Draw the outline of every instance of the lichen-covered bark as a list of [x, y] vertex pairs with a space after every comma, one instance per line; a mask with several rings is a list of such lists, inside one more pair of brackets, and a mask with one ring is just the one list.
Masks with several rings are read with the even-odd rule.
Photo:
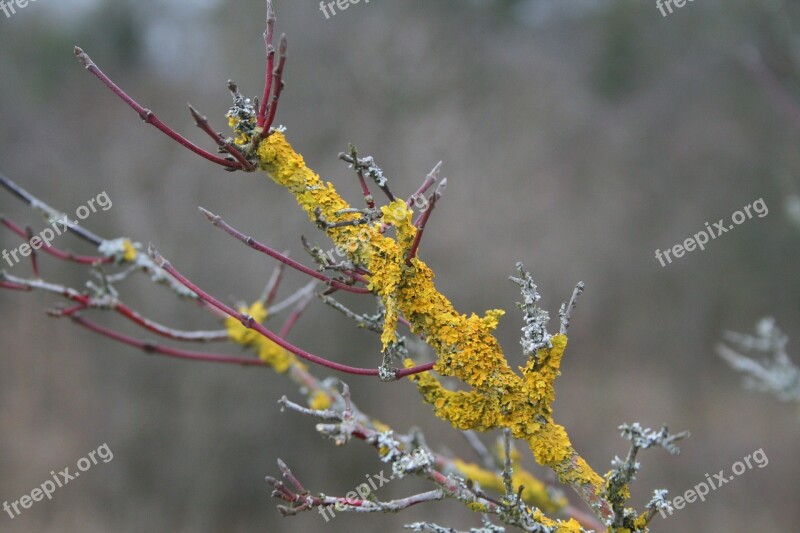
[[[404, 201], [398, 199], [382, 207], [383, 221], [358, 226], [342, 226], [325, 229], [334, 244], [347, 252], [351, 260], [369, 268], [369, 288], [383, 300], [386, 308], [386, 318], [382, 338], [384, 348], [394, 340], [398, 317], [401, 313], [410, 323], [414, 333], [421, 334], [437, 355], [436, 372], [442, 376], [452, 376], [469, 385], [472, 390], [455, 392], [445, 389], [437, 377], [429, 373], [412, 376], [424, 400], [433, 406], [436, 415], [462, 430], [510, 429], [514, 437], [527, 442], [537, 462], [553, 469], [563, 483], [570, 485], [602, 516], [609, 516], [607, 505], [600, 496], [605, 482], [575, 451], [564, 428], [553, 421], [551, 405], [555, 398], [554, 385], [567, 342], [566, 335], [554, 335], [551, 348], [542, 349], [518, 373], [511, 369], [493, 333], [504, 310], [490, 310], [482, 317], [458, 313], [447, 298], [435, 289], [432, 270], [415, 256], [407, 265], [406, 256], [417, 230], [411, 221], [412, 214]], [[291, 193], [312, 221], [321, 215], [330, 222], [357, 219], [358, 213], [341, 214], [349, 205], [334, 188], [306, 166], [302, 156], [295, 151], [281, 132], [273, 132], [260, 143], [257, 152], [260, 168]], [[382, 225], [389, 224], [395, 227], [396, 237], [390, 237], [381, 232]]]

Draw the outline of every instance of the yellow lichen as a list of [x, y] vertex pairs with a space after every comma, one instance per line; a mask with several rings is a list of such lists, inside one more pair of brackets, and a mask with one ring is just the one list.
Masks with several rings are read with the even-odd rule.
[[[229, 339], [244, 346], [249, 346], [255, 343], [261, 336], [261, 335], [254, 331], [245, 327], [240, 321], [233, 317], [228, 317], [225, 321], [225, 325], [228, 332]], [[248, 308], [240, 308], [239, 311], [247, 314], [252, 317], [254, 321], [260, 324], [263, 323], [267, 316], [267, 311], [262, 302], [257, 301]]]
[[[379, 223], [330, 227], [325, 230], [336, 246], [348, 253], [349, 260], [366, 266], [371, 275], [367, 276], [368, 288], [381, 298], [387, 312], [381, 337], [384, 349], [397, 338], [395, 331], [399, 316], [405, 317], [414, 333], [421, 334], [437, 355], [435, 371], [442, 376], [452, 376], [469, 386], [471, 390], [454, 392], [446, 389], [431, 372], [411, 376], [424, 400], [432, 406], [436, 415], [448, 421], [456, 428], [482, 431], [498, 428], [509, 428], [514, 437], [527, 442], [537, 462], [553, 469], [561, 481], [572, 486], [584, 495], [596, 496], [603, 486], [603, 481], [574, 450], [563, 427], [553, 422], [551, 406], [555, 398], [554, 381], [558, 375], [567, 340], [565, 335], [554, 335], [551, 348], [543, 348], [517, 373], [509, 366], [493, 333], [504, 311], [491, 310], [483, 317], [458, 313], [447, 298], [435, 288], [432, 270], [417, 256], [407, 262], [408, 253], [417, 231], [411, 222], [412, 214], [401, 199], [382, 207], [383, 223], [394, 227], [396, 239], [383, 234]], [[319, 216], [330, 222], [354, 220], [359, 214], [345, 211], [350, 206], [333, 188], [306, 166], [302, 156], [293, 149], [281, 132], [274, 131], [257, 148], [258, 164], [274, 181], [287, 189], [313, 222]]]
[[313, 394], [309, 400], [309, 408], [316, 410], [324, 410], [329, 408], [331, 404], [331, 400], [329, 395], [325, 392], [321, 390], [316, 390]]
[[477, 502], [472, 502], [468, 504], [467, 503], [467, 507], [474, 512], [477, 512], [484, 513], [488, 511], [488, 509], [485, 504], [484, 504]]
[[391, 430], [391, 427], [384, 423], [376, 419], [371, 419], [372, 426], [376, 431], [383, 432], [387, 432]]
[[123, 253], [122, 257], [125, 262], [131, 262], [135, 260], [138, 254], [137, 250], [135, 248], [132, 243], [129, 239], [123, 239]]
[[[247, 347], [252, 347], [256, 352], [259, 358], [270, 366], [278, 373], [286, 372], [292, 364], [299, 364], [294, 355], [288, 352], [269, 339], [255, 331], [247, 328], [236, 318], [228, 317], [225, 321], [225, 325], [228, 332], [228, 336], [230, 340]], [[262, 302], [257, 301], [248, 308], [240, 308], [240, 312], [250, 315], [254, 321], [260, 324], [267, 318], [267, 312]]]
[[635, 530], [644, 533], [648, 532], [647, 524], [648, 522], [647, 517], [644, 513], [634, 520], [634, 527], [637, 529]]
[[[512, 477], [512, 485], [516, 487], [523, 486], [522, 498], [525, 502], [536, 506], [546, 512], [554, 512], [560, 510], [569, 502], [563, 497], [553, 500], [547, 490], [547, 486], [532, 474], [521, 467], [518, 458], [512, 461], [513, 472]], [[480, 484], [483, 489], [488, 489], [503, 493], [505, 489], [502, 477], [496, 473], [485, 469], [475, 464], [465, 462], [459, 459], [455, 459], [452, 464], [462, 475], [471, 480]]]

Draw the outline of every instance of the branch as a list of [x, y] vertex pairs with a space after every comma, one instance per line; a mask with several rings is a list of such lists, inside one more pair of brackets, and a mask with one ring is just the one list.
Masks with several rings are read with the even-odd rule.
[[255, 250], [265, 254], [301, 272], [324, 282], [328, 285], [335, 288], [349, 292], [361, 294], [369, 294], [371, 291], [365, 288], [355, 287], [345, 284], [323, 275], [318, 272], [255, 240], [251, 237], [245, 235], [228, 224], [219, 216], [199, 206], [200, 210], [213, 225], [221, 229], [249, 247]]
[[761, 320], [756, 327], [756, 336], [746, 335], [733, 332], [725, 332], [723, 339], [735, 347], [734, 349], [720, 343], [717, 347], [717, 353], [735, 370], [745, 375], [745, 386], [753, 390], [771, 393], [783, 401], [800, 402], [800, 368], [789, 357], [786, 350], [789, 338], [776, 326], [773, 318], [769, 317]]
[[446, 186], [447, 181], [445, 177], [437, 188], [435, 192], [431, 197], [427, 207], [421, 215], [415, 225], [418, 229], [411, 246], [406, 256], [406, 265], [411, 267], [412, 260], [415, 256], [428, 220], [436, 204], [437, 200], [441, 197]]
[[[181, 284], [194, 293], [202, 300], [238, 321], [247, 329], [255, 331], [284, 349], [299, 357], [315, 364], [345, 373], [358, 375], [379, 376], [379, 369], [375, 369], [355, 367], [334, 362], [312, 354], [288, 342], [271, 331], [254, 321], [253, 317], [244, 313], [240, 313], [208, 294], [181, 274], [151, 246], [148, 251], [151, 258], [158, 266], [167, 272]], [[392, 380], [396, 380], [406, 376], [428, 371], [433, 367], [435, 363], [429, 363], [411, 368], [397, 369], [396, 373]]]
[[236, 357], [220, 354], [216, 354], [185, 350], [162, 346], [146, 341], [141, 341], [117, 332], [76, 315], [72, 315], [71, 318], [73, 322], [89, 330], [116, 341], [142, 350], [147, 353], [155, 353], [170, 357], [194, 361], [234, 364], [245, 366], [255, 366], [270, 367], [267, 363], [255, 358]]
[[144, 122], [153, 126], [172, 139], [191, 151], [212, 162], [231, 170], [240, 170], [243, 164], [222, 158], [199, 147], [162, 122], [152, 111], [141, 106], [107, 76], [80, 47], [75, 46], [74, 51], [75, 55], [81, 64], [138, 114]]
[[21, 187], [4, 175], [0, 174], [0, 186], [2, 186], [42, 215], [49, 221], [57, 220], [63, 222], [67, 230], [82, 239], [96, 246], [101, 245], [104, 240], [100, 237], [70, 220], [66, 215], [51, 207]]
[[200, 114], [193, 106], [188, 105], [190, 112], [198, 127], [203, 131], [223, 150], [232, 156], [238, 161], [245, 171], [251, 172], [255, 170], [255, 166], [235, 147], [225, 140], [221, 134], [214, 131], [209, 125], [207, 117]]
[[[114, 261], [113, 257], [90, 256], [78, 255], [62, 250], [44, 242], [42, 242], [41, 250], [59, 259], [85, 265], [104, 264], [108, 264]], [[0, 223], [11, 231], [24, 239], [31, 241], [27, 231], [23, 229], [14, 222], [4, 216], [0, 215]]]
[[267, 117], [260, 135], [262, 139], [270, 134], [271, 128], [275, 117], [280, 96], [284, 87], [283, 76], [283, 71], [285, 66], [287, 49], [287, 39], [285, 34], [282, 34], [279, 41], [279, 59], [273, 74], [273, 80], [274, 82], [272, 99], [269, 104], [267, 112]]
[[267, 0], [267, 5], [266, 28], [263, 35], [265, 43], [266, 53], [266, 68], [264, 89], [262, 98], [257, 117], [257, 125], [262, 128], [264, 127], [267, 113], [267, 108], [272, 90], [274, 58], [275, 51], [273, 45], [273, 40], [274, 28], [276, 21], [272, 0]]

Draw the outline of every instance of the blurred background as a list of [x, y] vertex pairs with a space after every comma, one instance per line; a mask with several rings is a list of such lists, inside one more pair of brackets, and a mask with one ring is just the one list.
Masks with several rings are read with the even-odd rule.
[[[602, 474], [627, 448], [616, 427], [625, 421], [692, 431], [679, 456], [644, 451], [632, 501], [640, 510], [657, 487], [677, 495], [760, 448], [770, 464], [753, 469], [667, 519], [654, 518], [652, 531], [744, 532], [797, 530], [800, 424], [797, 407], [742, 389], [740, 379], [713, 351], [724, 330], [751, 331], [759, 318], [772, 315], [791, 338], [789, 352], [800, 362], [800, 226], [787, 208], [799, 193], [800, 5], [786, 1], [706, 0], [688, 3], [664, 18], [652, 0], [362, 1], [326, 19], [316, 0], [277, 1], [278, 28], [290, 37], [285, 89], [277, 119], [308, 163], [352, 201], [359, 201], [358, 183], [337, 156], [351, 142], [382, 165], [396, 194], [408, 196], [439, 159], [450, 186], [429, 222], [420, 255], [437, 272], [437, 285], [462, 313], [507, 309], [497, 333], [512, 364], [522, 364], [517, 286], [506, 280], [519, 260], [532, 272], [556, 330], [558, 307], [581, 279], [587, 286], [572, 323], [554, 411], [580, 452]], [[0, 500], [16, 500], [105, 442], [115, 455], [13, 520], [0, 514], [1, 531], [401, 531], [404, 523], [424, 520], [464, 529], [480, 525], [479, 517], [453, 502], [419, 505], [399, 515], [338, 515], [327, 524], [316, 511], [282, 519], [263, 477], [277, 474], [276, 458], [283, 458], [312, 491], [342, 495], [385, 467], [363, 442], [336, 447], [316, 434], [313, 420], [279, 411], [278, 398], [303, 399], [289, 380], [268, 370], [190, 363], [148, 356], [43, 314], [58, 297], [2, 291], [0, 300]], [[189, 138], [211, 148], [185, 109], [188, 100], [222, 130], [230, 100], [225, 81], [232, 77], [249, 97], [260, 93], [263, 81], [264, 1], [37, 0], [10, 17], [0, 14], [0, 171], [66, 213], [106, 190], [114, 208], [92, 215], [84, 225], [105, 237], [127, 236], [140, 243], [152, 242], [185, 274], [229, 303], [258, 297], [275, 264], [216, 230], [196, 210], [200, 204], [257, 238], [310, 264], [300, 245], [301, 233], [323, 246], [327, 243], [284, 191], [260, 174], [230, 174], [184, 150], [141, 121], [75, 61], [72, 50], [77, 43], [128, 92]], [[386, 384], [347, 376], [357, 404], [401, 432], [420, 426], [434, 449], [476, 459], [460, 434], [433, 416], [408, 382]], [[313, 353], [358, 366], [377, 366], [380, 341], [315, 300], [289, 338]], [[214, 329], [214, 319], [140, 278], [121, 286], [124, 300], [150, 317], [180, 329]], [[653, 252], [667, 249], [761, 197], [770, 214], [749, 221], [663, 268]], [[42, 276], [79, 288], [87, 281], [87, 271], [42, 256]], [[44, 226], [21, 202], [2, 191], [0, 211], [39, 230]], [[419, 480], [405, 479], [381, 488], [377, 495], [387, 500], [430, 488]], [[72, 237], [61, 237], [56, 245], [86, 254], [92, 249]], [[109, 326], [146, 338], [116, 316], [99, 316]], [[302, 275], [288, 274], [283, 296], [306, 282]], [[19, 239], [2, 230], [0, 249], [18, 247]], [[30, 274], [26, 264], [8, 269], [17, 276]]]

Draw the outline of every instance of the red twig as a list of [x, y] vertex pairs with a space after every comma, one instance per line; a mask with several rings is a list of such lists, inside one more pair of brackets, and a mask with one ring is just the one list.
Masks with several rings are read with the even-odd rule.
[[14, 282], [6, 281], [0, 281], [0, 288], [9, 290], [22, 291], [29, 291], [33, 289], [25, 285], [19, 284]]
[[446, 184], [446, 179], [445, 179], [431, 196], [428, 207], [426, 209], [420, 216], [415, 224], [418, 228], [418, 229], [413, 242], [407, 253], [406, 264], [410, 266], [412, 260], [415, 256], [419, 247], [424, 230], [428, 220], [436, 204], [436, 201], [440, 198]]
[[[31, 256], [32, 270], [36, 278], [40, 278], [39, 270], [38, 265], [38, 256], [36, 248], [31, 245]], [[33, 237], [34, 237], [32, 229], [30, 226], [26, 226], [25, 231], [25, 236], [28, 242], [32, 242]]]
[[237, 160], [247, 172], [251, 172], [255, 170], [255, 166], [235, 147], [228, 143], [220, 133], [214, 131], [210, 126], [207, 118], [199, 113], [193, 106], [189, 105], [190, 112], [198, 127], [214, 140], [219, 147], [223, 149]]
[[87, 309], [87, 305], [83, 304], [78, 304], [66, 309], [53, 309], [47, 310], [47, 314], [54, 317], [60, 317], [71, 316], [80, 311]]
[[201, 212], [216, 226], [245, 244], [251, 248], [267, 255], [301, 272], [324, 282], [328, 285], [335, 288], [354, 293], [363, 294], [368, 294], [372, 292], [369, 289], [351, 286], [328, 277], [318, 272], [255, 240], [251, 237], [245, 235], [228, 224], [219, 216], [201, 207], [200, 208]]
[[260, 135], [262, 139], [269, 135], [269, 131], [274, 121], [280, 96], [284, 87], [283, 76], [283, 72], [286, 60], [287, 44], [286, 34], [282, 34], [280, 38], [278, 53], [279, 54], [278, 63], [275, 68], [273, 76], [273, 95], [267, 110], [268, 115], [263, 126], [263, 130]]
[[149, 342], [138, 340], [112, 330], [101, 325], [78, 316], [70, 316], [72, 320], [81, 326], [94, 332], [119, 342], [142, 350], [148, 353], [155, 353], [170, 357], [187, 360], [243, 365], [248, 366], [270, 366], [266, 363], [256, 358], [247, 358], [178, 349], [159, 345]]
[[313, 292], [309, 291], [307, 295], [300, 300], [285, 321], [279, 331], [278, 335], [282, 338], [286, 337], [297, 322], [310, 301], [313, 297]]
[[298, 492], [302, 494], [307, 492], [306, 490], [297, 478], [292, 472], [289, 468], [284, 461], [279, 458], [277, 461], [278, 466], [282, 473], [283, 477], [293, 485]]
[[143, 107], [134, 100], [105, 74], [99, 68], [81, 48], [76, 45], [74, 52], [78, 60], [96, 77], [116, 95], [137, 112], [143, 121], [153, 126], [186, 148], [210, 161], [227, 168], [237, 170], [243, 168], [240, 163], [228, 160], [220, 157], [199, 147], [166, 125], [150, 110]]
[[[41, 248], [43, 251], [60, 259], [82, 264], [92, 265], [97, 264], [106, 264], [114, 262], [112, 257], [90, 256], [76, 255], [66, 251], [61, 250], [50, 245], [43, 244]], [[0, 223], [19, 236], [25, 239], [28, 239], [27, 231], [22, 228], [12, 221], [3, 216], [0, 216]]]
[[[341, 372], [358, 375], [378, 376], [379, 369], [354, 367], [334, 362], [307, 352], [283, 339], [254, 320], [252, 316], [239, 312], [223, 303], [204, 291], [185, 277], [177, 270], [151, 246], [148, 251], [150, 256], [157, 265], [176, 279], [180, 283], [193, 292], [201, 299], [239, 321], [245, 328], [253, 330], [295, 355], [310, 362]], [[433, 367], [435, 362], [411, 368], [397, 369], [395, 378], [398, 379], [405, 376], [429, 370]]]
[[[264, 290], [261, 300], [264, 305], [268, 307], [274, 302], [281, 282], [283, 278], [283, 274], [286, 265], [281, 262], [275, 268]], [[284, 252], [284, 255], [288, 257], [288, 252]]]
[[266, 50], [266, 66], [264, 90], [257, 117], [257, 126], [264, 128], [267, 112], [267, 108], [272, 91], [274, 60], [275, 50], [273, 44], [273, 36], [276, 19], [272, 2], [271, 0], [267, 0], [267, 9], [266, 28], [264, 34], [264, 38]]
[[352, 165], [359, 181], [366, 204], [371, 209], [375, 209], [375, 202], [366, 182], [363, 172], [363, 168], [359, 165], [355, 163], [358, 160], [356, 147], [350, 144], [350, 152], [349, 156], [343, 152], [339, 154], [339, 159], [349, 163]]
[[409, 197], [406, 203], [409, 208], [415, 203], [416, 198], [425, 194], [430, 187], [434, 184], [439, 175], [442, 165], [442, 161], [439, 161], [428, 174], [425, 179], [416, 192]]
[[[3, 281], [13, 285], [6, 288], [19, 287], [24, 287], [28, 290], [36, 289], [59, 295], [78, 304], [74, 307], [64, 310], [55, 310], [49, 313], [54, 316], [67, 316], [83, 309], [107, 309], [112, 310], [139, 326], [149, 331], [169, 339], [194, 342], [219, 341], [226, 340], [228, 336], [227, 331], [194, 331], [186, 332], [166, 327], [151, 320], [141, 315], [123, 303], [112, 297], [105, 297], [93, 298], [74, 289], [61, 285], [47, 282], [41, 279], [27, 280], [7, 275], [3, 276]], [[219, 311], [202, 302], [208, 309], [217, 312]]]

